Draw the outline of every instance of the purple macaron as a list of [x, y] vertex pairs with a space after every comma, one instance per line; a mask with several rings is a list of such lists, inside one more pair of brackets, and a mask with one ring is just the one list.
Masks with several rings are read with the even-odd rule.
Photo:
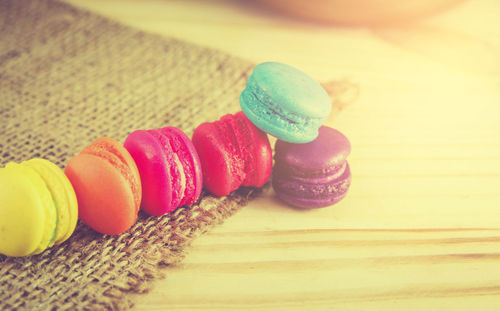
[[273, 169], [272, 185], [279, 198], [289, 204], [303, 208], [316, 208], [330, 206], [343, 199], [347, 192], [351, 182], [351, 173], [346, 159], [350, 152], [351, 148], [349, 141], [341, 132], [323, 125], [319, 130], [319, 136], [311, 142], [302, 144], [295, 144], [277, 140], [275, 147], [275, 165]]

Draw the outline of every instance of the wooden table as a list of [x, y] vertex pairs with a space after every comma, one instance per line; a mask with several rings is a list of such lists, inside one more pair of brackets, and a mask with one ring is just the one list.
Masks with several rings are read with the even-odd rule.
[[414, 25], [388, 28], [353, 28], [317, 25], [282, 17], [241, 1], [159, 1], [95, 0], [83, 2], [72, 0], [70, 2], [142, 29], [213, 47], [256, 62], [272, 60], [288, 63], [302, 69], [321, 81], [346, 79], [359, 85], [360, 97], [328, 123], [348, 135], [353, 146], [349, 161], [353, 174], [353, 183], [347, 197], [334, 207], [304, 212], [279, 203], [271, 189], [210, 233], [196, 240], [181, 266], [168, 269], [166, 280], [156, 282], [153, 292], [139, 297], [135, 310], [264, 310], [271, 309], [294, 310], [498, 310], [500, 306], [500, 60], [500, 3], [495, 0], [466, 1], [455, 8]]

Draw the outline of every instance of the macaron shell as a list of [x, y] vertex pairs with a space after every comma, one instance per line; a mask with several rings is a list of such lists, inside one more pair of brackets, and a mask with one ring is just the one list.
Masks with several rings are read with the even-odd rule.
[[22, 162], [22, 164], [30, 167], [36, 171], [44, 181], [50, 192], [54, 200], [57, 211], [57, 226], [55, 236], [50, 246], [61, 243], [68, 239], [74, 231], [77, 221], [78, 214], [77, 211], [77, 202], [75, 192], [66, 176], [61, 169], [51, 162], [44, 159], [37, 158]]
[[106, 159], [90, 154], [81, 153], [71, 159], [66, 168], [65, 172], [74, 187], [79, 207], [79, 216], [81, 220], [96, 231], [106, 234], [118, 234], [122, 233], [128, 229], [135, 223], [137, 216], [137, 212], [134, 194], [126, 177]]
[[151, 215], [155, 216], [159, 216], [168, 212], [171, 208], [172, 197], [171, 180], [169, 165], [170, 165], [165, 155], [164, 148], [154, 136], [147, 131], [141, 130], [137, 130], [128, 135], [123, 145], [128, 151], [135, 162], [139, 172], [143, 190], [141, 205], [142, 210]]
[[312, 199], [308, 198], [303, 198], [292, 195], [286, 194], [288, 193], [277, 192], [278, 197], [284, 202], [290, 205], [303, 209], [311, 209], [328, 207], [333, 205], [339, 202], [346, 196], [347, 192], [344, 192], [338, 195], [330, 197]]
[[50, 192], [41, 178], [34, 170], [12, 162], [7, 164], [5, 168], [0, 170], [0, 211], [0, 253], [10, 256], [26, 256], [39, 253], [46, 249], [52, 240], [55, 232], [57, 218], [56, 211]]
[[304, 143], [314, 140], [318, 134], [318, 129], [331, 112], [331, 102], [326, 92], [318, 82], [299, 70], [284, 64], [272, 62], [268, 62], [257, 65], [249, 78], [245, 88], [239, 98], [241, 108], [253, 124], [265, 132], [282, 140], [293, 143]]
[[216, 129], [218, 137], [222, 143], [221, 147], [224, 149], [231, 160], [229, 163], [230, 165], [229, 170], [231, 174], [228, 177], [231, 182], [230, 192], [238, 188], [244, 181], [247, 176], [248, 165], [247, 161], [251, 155], [249, 145], [245, 140], [251, 141], [246, 137], [242, 137], [240, 126], [241, 126], [235, 116], [231, 114], [227, 114], [219, 118], [221, 119], [212, 123]]
[[265, 62], [255, 66], [253, 72], [249, 78], [248, 84], [253, 85], [263, 91], [274, 101], [278, 102], [280, 108], [289, 112], [309, 117], [318, 118], [327, 118], [331, 111], [331, 101], [327, 93], [321, 85], [315, 80], [305, 73], [291, 66], [282, 63], [274, 62]]
[[309, 170], [319, 169], [322, 170], [327, 168], [341, 165], [344, 162], [351, 151], [351, 146], [349, 141], [346, 136], [337, 130], [323, 125], [319, 130], [319, 134], [316, 140], [303, 144], [294, 144], [279, 140], [275, 143], [275, 156], [277, 162], [285, 163], [290, 166], [296, 167], [300, 169]]
[[250, 149], [247, 154], [248, 158], [246, 160], [247, 164], [245, 170], [246, 177], [242, 184], [244, 186], [251, 186], [260, 187], [266, 183], [271, 175], [272, 167], [272, 151], [269, 140], [266, 133], [257, 128], [245, 115], [242, 111], [235, 114], [235, 118], [239, 120], [241, 124], [238, 131], [244, 138]]
[[84, 153], [94, 154], [96, 156], [104, 158], [120, 171], [127, 180], [134, 196], [134, 204], [137, 212], [139, 212], [142, 195], [142, 186], [138, 169], [134, 160], [126, 149], [118, 142], [112, 138], [104, 137], [99, 137], [89, 146], [85, 147], [81, 152]]
[[[234, 154], [226, 148], [228, 138], [221, 137], [218, 133], [217, 127], [212, 123], [205, 122], [199, 125], [195, 130], [192, 137], [192, 141], [198, 153], [202, 167], [203, 181], [203, 186], [210, 192], [218, 196], [223, 196], [228, 194], [237, 188], [243, 179], [243, 176], [237, 176], [242, 172], [237, 172], [232, 169], [234, 167], [233, 162], [238, 161], [234, 158]], [[233, 179], [233, 173], [238, 177]]]
[[194, 131], [192, 140], [199, 156], [203, 172], [203, 185], [210, 192], [218, 196], [224, 196], [242, 186], [261, 186], [269, 179], [272, 166], [272, 152], [267, 135], [250, 122], [242, 111], [241, 111], [233, 115], [229, 114], [225, 115], [218, 120], [210, 123], [206, 122], [199, 125]]
[[[276, 116], [269, 118], [263, 118], [262, 115], [271, 115], [274, 113], [265, 107], [255, 107], [263, 111], [260, 113], [256, 113], [256, 110], [251, 108], [248, 104], [241, 104], [242, 110], [251, 122], [257, 127], [263, 131], [279, 139], [287, 142], [300, 144], [309, 142], [315, 139], [318, 135], [318, 129], [321, 125], [324, 119], [319, 119], [314, 121], [310, 120], [307, 121], [307, 126], [292, 122], [286, 118], [279, 118]], [[244, 97], [247, 95], [243, 93], [240, 96], [240, 103], [245, 102]]]
[[321, 178], [316, 179], [312, 178], [306, 182], [302, 179], [298, 180], [278, 174], [273, 176], [272, 186], [276, 193], [284, 202], [297, 207], [309, 209], [310, 208], [318, 208], [330, 206], [338, 202], [344, 198], [347, 193], [351, 183], [351, 172], [348, 164], [347, 164], [343, 173], [338, 178], [324, 183]]

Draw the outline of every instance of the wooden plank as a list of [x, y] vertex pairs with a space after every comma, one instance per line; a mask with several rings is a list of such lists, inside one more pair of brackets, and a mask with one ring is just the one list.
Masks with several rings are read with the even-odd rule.
[[500, 65], [498, 58], [500, 47], [500, 4], [494, 0], [468, 1], [453, 9], [417, 24], [393, 28], [349, 28], [310, 24], [279, 16], [255, 6], [254, 2], [215, 0], [206, 2], [192, 1], [70, 0], [69, 2], [98, 12], [135, 27], [211, 47], [257, 62], [275, 60], [293, 64], [322, 81], [346, 79], [360, 86], [359, 99], [327, 122], [349, 136], [353, 148], [349, 160], [353, 174], [353, 182], [347, 198], [334, 207], [310, 211], [297, 210], [281, 203], [270, 188], [250, 204], [213, 231], [195, 241], [182, 265], [169, 268], [166, 279], [157, 283], [151, 293], [137, 297], [136, 310], [271, 310], [498, 310], [500, 306]]
[[296, 310], [309, 309], [321, 310], [333, 308], [354, 310], [388, 308], [415, 310], [423, 307], [432, 309], [447, 306], [463, 311], [475, 303], [490, 311], [499, 306], [500, 301], [494, 297], [500, 293], [498, 267], [500, 235], [500, 229], [466, 229], [398, 229], [390, 230], [350, 229], [237, 232], [229, 232], [217, 230], [195, 245], [181, 268], [168, 271], [167, 287], [158, 287], [145, 303], [137, 306], [137, 310], [163, 308], [199, 310], [218, 309]]

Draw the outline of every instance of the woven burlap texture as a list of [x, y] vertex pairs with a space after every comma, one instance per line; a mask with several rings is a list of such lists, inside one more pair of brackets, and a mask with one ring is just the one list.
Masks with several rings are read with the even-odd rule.
[[[1, 0], [0, 6], [0, 166], [12, 161], [18, 162], [35, 157], [43, 157], [64, 168], [70, 158], [98, 137], [107, 136], [122, 141], [132, 130], [176, 126], [190, 135], [199, 123], [219, 119], [222, 115], [239, 110], [238, 99], [253, 64], [217, 51], [142, 32], [53, 0]], [[204, 193], [197, 204], [182, 207], [164, 217], [149, 217], [141, 213], [135, 226], [120, 236], [107, 236], [96, 233], [80, 222], [74, 235], [66, 242], [39, 255], [23, 258], [10, 258], [0, 255], [0, 310], [123, 310], [133, 306], [134, 293], [145, 293], [150, 287], [151, 281], [163, 276], [162, 268], [180, 261], [185, 248], [194, 238], [232, 214], [258, 193], [259, 189], [243, 188], [224, 198], [217, 198]], [[345, 83], [333, 84], [329, 87], [334, 96], [345, 94]]]
[[[109, 136], [121, 141], [133, 130], [173, 126], [179, 127], [189, 135], [199, 123], [218, 119], [222, 114], [238, 111], [238, 96], [242, 89], [251, 64], [219, 52], [140, 32], [55, 1], [14, 1], [0, 1], [0, 159], [2, 167], [9, 161], [20, 161], [35, 157], [42, 157], [57, 163], [62, 169], [71, 157], [99, 136]], [[134, 303], [130, 292], [145, 292], [149, 287], [149, 281], [159, 277], [163, 266], [178, 262], [182, 258], [184, 247], [195, 237], [234, 212], [254, 193], [252, 189], [244, 189], [228, 197], [219, 199], [205, 194], [197, 204], [177, 209], [174, 213], [163, 217], [148, 217], [142, 214], [134, 227], [121, 236], [104, 236], [79, 223], [74, 235], [66, 242], [39, 255], [26, 258], [9, 258], [0, 255], [0, 310], [20, 309], [33, 310], [73, 310], [126, 309]]]

